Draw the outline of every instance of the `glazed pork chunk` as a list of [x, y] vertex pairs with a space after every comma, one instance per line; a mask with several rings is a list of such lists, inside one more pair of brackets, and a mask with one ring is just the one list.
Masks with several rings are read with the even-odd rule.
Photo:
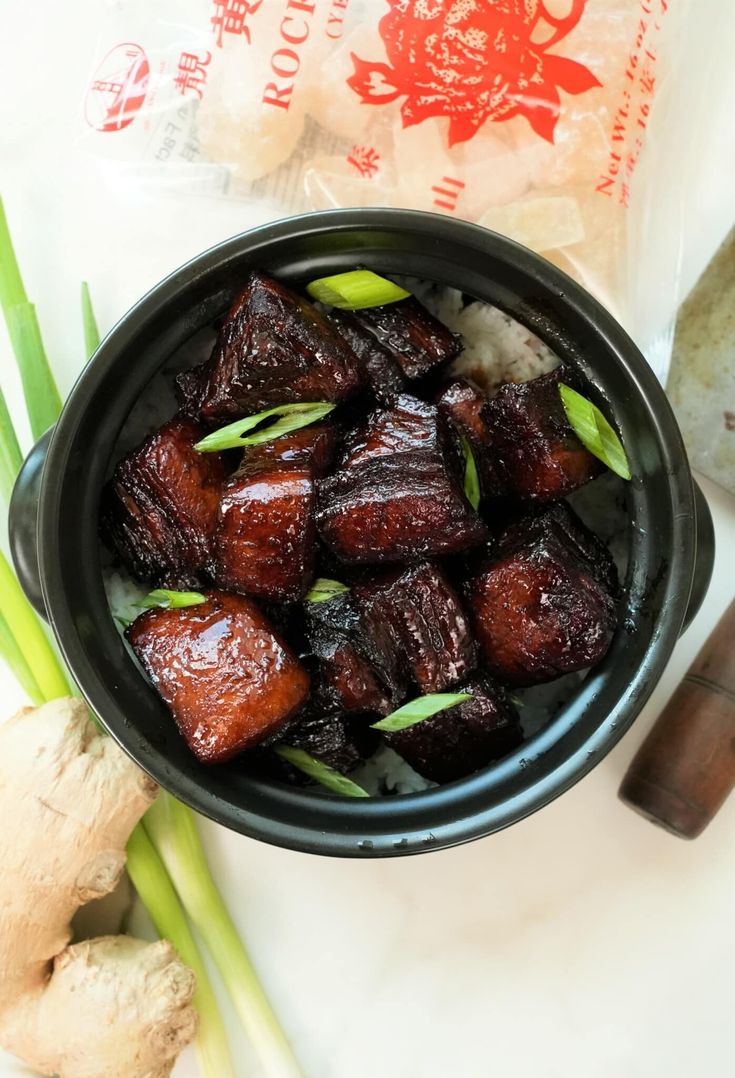
[[317, 693], [326, 710], [337, 710], [347, 712], [368, 712], [386, 715], [392, 710], [392, 702], [398, 687], [403, 687], [403, 680], [385, 687], [359, 646], [362, 635], [359, 615], [352, 594], [344, 591], [324, 602], [305, 603], [307, 637], [310, 650], [320, 666]]
[[486, 395], [470, 381], [465, 379], [457, 379], [449, 384], [441, 393], [437, 399], [438, 411], [455, 431], [467, 440], [473, 455], [477, 468], [482, 496], [487, 497], [503, 493], [503, 487], [497, 474], [493, 458], [492, 437], [485, 415]]
[[617, 572], [607, 548], [586, 528], [567, 505], [561, 503], [507, 527], [494, 546], [489, 559], [479, 573], [468, 582], [465, 593], [475, 633], [489, 671], [503, 681], [518, 687], [549, 681], [571, 671], [584, 669], [601, 661], [610, 645], [616, 622]]
[[125, 632], [131, 647], [172, 714], [181, 733], [192, 752], [203, 763], [219, 763], [278, 734], [304, 703], [309, 691], [309, 675], [283, 641], [277, 635], [251, 599], [213, 590], [202, 604], [175, 609], [152, 608], [139, 616]]
[[[309, 706], [287, 731], [282, 741], [290, 747], [301, 749], [328, 766], [344, 774], [354, 769], [378, 742], [377, 732], [371, 730], [367, 724], [361, 724], [339, 713], [324, 712]], [[303, 773], [290, 766], [286, 761], [281, 759], [274, 763], [276, 771], [292, 783], [300, 785], [306, 781]]]
[[502, 688], [485, 674], [474, 676], [455, 688], [453, 692], [470, 694], [471, 699], [434, 715], [401, 731], [384, 734], [386, 742], [396, 751], [422, 776], [438, 783], [445, 783], [462, 778], [484, 767], [489, 763], [506, 755], [523, 742], [523, 735], [517, 712]]
[[211, 570], [212, 578], [219, 587], [258, 596], [271, 601], [293, 602], [303, 597], [313, 576], [316, 539], [314, 516], [317, 477], [327, 468], [335, 448], [335, 430], [326, 424], [318, 424], [246, 450], [240, 469], [226, 481], [218, 511]]
[[505, 495], [547, 503], [561, 498], [582, 486], [604, 470], [604, 466], [583, 445], [568, 422], [559, 393], [559, 384], [565, 381], [574, 384], [572, 376], [561, 367], [528, 382], [504, 384], [485, 406], [483, 413], [492, 440], [495, 468]]
[[362, 646], [387, 684], [405, 692], [405, 679], [413, 682], [423, 694], [444, 691], [469, 674], [476, 665], [476, 650], [468, 622], [457, 595], [442, 570], [427, 561], [404, 570], [399, 570], [362, 583], [354, 588], [362, 633]]
[[220, 329], [211, 358], [201, 366], [178, 376], [177, 385], [183, 408], [210, 425], [226, 422], [275, 406], [295, 402], [342, 401], [357, 389], [360, 383], [359, 363], [348, 344], [322, 313], [306, 300], [264, 274], [253, 272], [228, 313]]
[[460, 552], [481, 543], [487, 533], [484, 525], [467, 500], [458, 477], [459, 458], [436, 408], [409, 395], [401, 395], [391, 408], [376, 411], [353, 437], [336, 472], [320, 482], [317, 521], [322, 539], [339, 559], [353, 563], [375, 563], [407, 560]]
[[177, 417], [163, 426], [117, 464], [112, 478], [103, 492], [101, 511], [101, 527], [106, 538], [135, 577], [162, 586], [185, 587], [197, 584], [201, 570], [209, 560], [225, 467], [219, 455], [200, 454], [193, 446], [206, 433], [198, 423], [188, 417]]
[[328, 318], [351, 347], [360, 362], [365, 383], [380, 403], [387, 404], [406, 390], [406, 381], [402, 369], [393, 353], [351, 312], [335, 309], [329, 311]]
[[407, 378], [417, 378], [455, 358], [461, 349], [461, 340], [432, 315], [413, 296], [397, 302], [382, 306], [366, 308], [353, 312], [354, 319], [367, 329], [393, 358]]

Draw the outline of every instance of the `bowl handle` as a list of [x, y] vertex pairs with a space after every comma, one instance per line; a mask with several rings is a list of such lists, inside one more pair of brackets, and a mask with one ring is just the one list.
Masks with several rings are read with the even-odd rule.
[[693, 481], [695, 509], [695, 523], [696, 555], [693, 578], [688, 605], [682, 629], [682, 634], [687, 629], [699, 610], [709, 587], [713, 570], [715, 551], [715, 536], [711, 512], [708, 503], [697, 482]]
[[15, 483], [11, 498], [9, 512], [9, 537], [10, 551], [18, 579], [25, 594], [33, 607], [46, 620], [47, 612], [42, 592], [38, 559], [37, 531], [39, 502], [43, 469], [54, 428], [52, 427], [38, 440], [25, 459]]

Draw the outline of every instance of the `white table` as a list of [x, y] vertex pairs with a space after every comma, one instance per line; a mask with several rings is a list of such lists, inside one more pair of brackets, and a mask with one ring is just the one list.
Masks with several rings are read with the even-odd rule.
[[[265, 847], [207, 823], [202, 826], [214, 874], [311, 1078], [437, 1078], [441, 1076], [531, 1078], [727, 1078], [735, 1065], [732, 1021], [735, 957], [732, 923], [735, 870], [732, 803], [697, 842], [687, 845], [650, 826], [616, 800], [617, 787], [631, 756], [734, 592], [735, 501], [705, 480], [719, 543], [714, 582], [699, 617], [678, 645], [664, 677], [635, 727], [593, 773], [552, 806], [501, 835], [458, 849], [419, 858], [364, 862], [320, 859]], [[260, 220], [256, 209], [220, 202], [158, 200], [107, 187], [85, 157], [68, 143], [75, 129], [74, 113], [94, 37], [94, 0], [71, 0], [48, 6], [38, 21], [25, 5], [5, 5], [0, 15], [5, 83], [23, 91], [4, 95], [0, 113], [0, 183], [31, 298], [35, 300], [62, 391], [68, 391], [83, 360], [78, 314], [79, 280], [89, 279], [102, 330], [106, 330], [146, 288], [198, 250]], [[686, 246], [685, 280], [691, 284], [731, 222], [723, 192], [732, 184], [714, 159], [703, 163], [702, 184]], [[3, 384], [17, 410], [21, 405], [4, 338], [0, 337]], [[0, 670], [0, 692], [7, 710], [23, 699], [9, 676]], [[248, 1064], [247, 1047], [232, 1021], [239, 1056], [238, 1075], [258, 1075]], [[190, 1052], [175, 1071], [181, 1078], [197, 1074]], [[0, 1076], [24, 1073], [8, 1057], [0, 1058]]]

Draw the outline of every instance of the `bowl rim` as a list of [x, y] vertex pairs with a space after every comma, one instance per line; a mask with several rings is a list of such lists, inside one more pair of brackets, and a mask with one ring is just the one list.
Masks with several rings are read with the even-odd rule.
[[[584, 776], [622, 737], [655, 687], [676, 641], [684, 619], [695, 562], [693, 484], [678, 426], [659, 382], [632, 340], [601, 304], [557, 267], [507, 238], [473, 224], [422, 211], [372, 208], [327, 211], [284, 218], [236, 235], [201, 252], [149, 290], [110, 331], [72, 389], [52, 437], [43, 476], [39, 512], [39, 560], [44, 601], [60, 648], [88, 703], [123, 749], [163, 786], [200, 813], [239, 832], [289, 849], [341, 856], [398, 855], [442, 848], [483, 836], [522, 819], [555, 798]], [[144, 738], [116, 705], [113, 683], [107, 684], [88, 661], [82, 633], [68, 602], [58, 549], [60, 499], [71, 450], [83, 413], [104, 383], [109, 368], [157, 313], [223, 264], [251, 248], [313, 234], [354, 231], [372, 233], [408, 230], [440, 244], [443, 237], [483, 252], [491, 245], [498, 257], [543, 285], [544, 289], [562, 300], [608, 348], [645, 404], [648, 421], [662, 458], [673, 508], [670, 561], [664, 599], [654, 637], [635, 678], [595, 730], [546, 771], [543, 764], [561, 738], [573, 733], [586, 709], [594, 705], [597, 679], [593, 671], [570, 705], [519, 750], [520, 754], [533, 743], [533, 757], [525, 761], [517, 752], [460, 781], [421, 793], [358, 800], [320, 796], [279, 785], [279, 803], [288, 822], [260, 814], [259, 806], [268, 783], [252, 779], [253, 806], [237, 805], [173, 767], [162, 752]], [[428, 798], [441, 805], [444, 820], [431, 827], [408, 822], [425, 816]], [[535, 783], [520, 794], [512, 790], [519, 767], [527, 767]]]

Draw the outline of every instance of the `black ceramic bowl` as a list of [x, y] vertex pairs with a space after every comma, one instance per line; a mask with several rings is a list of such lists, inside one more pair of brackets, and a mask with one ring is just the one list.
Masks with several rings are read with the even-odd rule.
[[[444, 217], [408, 211], [370, 209], [329, 212], [286, 220], [240, 235], [200, 255], [149, 292], [113, 329], [77, 382], [47, 446], [38, 446], [17, 486], [12, 509], [13, 553], [28, 594], [45, 609], [65, 658], [89, 704], [125, 750], [165, 788], [203, 814], [246, 835], [294, 849], [334, 855], [397, 855], [436, 849], [483, 836], [518, 821], [562, 793], [600, 761], [633, 722], [660, 677], [677, 638], [705, 592], [713, 560], [711, 521], [704, 501], [696, 495], [679, 431], [662, 389], [631, 340], [609, 314], [579, 286], [541, 258], [492, 232]], [[294, 285], [359, 264], [387, 274], [406, 274], [445, 283], [499, 307], [530, 328], [578, 371], [590, 394], [617, 423], [636, 478], [628, 485], [630, 560], [621, 606], [620, 626], [605, 661], [588, 676], [566, 708], [515, 753], [467, 779], [417, 794], [371, 799], [340, 799], [248, 776], [240, 762], [207, 768], [192, 757], [154, 690], [143, 680], [125, 649], [108, 610], [103, 584], [97, 525], [99, 495], [122, 424], [148, 381], [180, 346], [224, 312], [249, 271], [259, 267]], [[37, 510], [38, 568], [35, 560]]]

